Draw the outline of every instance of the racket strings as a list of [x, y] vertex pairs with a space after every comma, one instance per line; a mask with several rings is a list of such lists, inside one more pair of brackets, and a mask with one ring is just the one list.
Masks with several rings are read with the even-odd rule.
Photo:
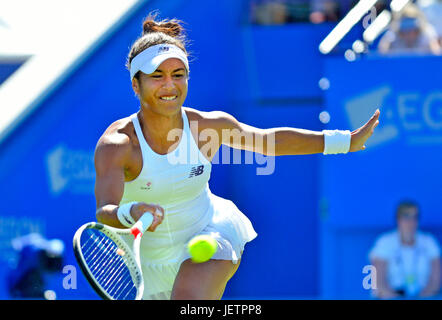
[[[124, 269], [125, 265], [126, 265], [124, 259], [115, 259], [115, 254], [112, 253], [116, 246], [112, 241], [106, 238], [104, 244], [103, 241], [105, 239], [101, 239], [96, 248], [102, 253], [98, 257], [96, 254], [93, 258], [95, 261], [90, 268], [93, 273], [96, 271], [101, 273], [95, 275], [98, 282], [105, 281], [104, 277], [108, 274], [111, 274], [111, 276], [104, 285], [106, 286], [111, 283], [112, 278], [118, 277]], [[118, 260], [116, 265], [112, 263], [114, 260]], [[117, 270], [111, 271], [112, 268]], [[111, 288], [105, 288], [107, 290]]]
[[[104, 239], [101, 239], [97, 246], [101, 250], [101, 254], [99, 256], [95, 255], [94, 258], [96, 260], [92, 267], [94, 272], [101, 264], [102, 266], [100, 274], [96, 279], [101, 282], [104, 289], [112, 296], [116, 294], [124, 283], [126, 283], [125, 288], [133, 284], [130, 274], [128, 275], [125, 269], [126, 265], [123, 258], [119, 255], [120, 259], [115, 259], [115, 254], [113, 254], [117, 249], [116, 245], [110, 240], [108, 238]], [[114, 260], [117, 260], [115, 264]], [[106, 279], [106, 274], [108, 276]], [[129, 279], [126, 278], [129, 276]]]
[[114, 299], [120, 300], [129, 299], [133, 299], [137, 292], [137, 288], [133, 280], [128, 267], [128, 262], [124, 255], [118, 253], [119, 248], [116, 243], [104, 234], [91, 228], [88, 237], [84, 242], [81, 247], [85, 261], [96, 282]]

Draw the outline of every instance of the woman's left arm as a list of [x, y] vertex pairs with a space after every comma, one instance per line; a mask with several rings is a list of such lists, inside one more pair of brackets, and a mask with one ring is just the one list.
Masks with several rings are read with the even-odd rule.
[[[237, 121], [233, 116], [222, 112], [218, 118], [216, 129], [221, 137], [221, 142], [233, 148], [255, 152], [265, 155], [271, 156], [290, 155], [300, 155], [322, 153], [324, 152], [324, 133], [321, 131], [314, 131], [287, 127], [283, 127], [267, 129], [260, 129]], [[376, 110], [372, 117], [362, 126], [351, 133], [351, 139], [349, 152], [361, 151], [365, 149], [365, 143], [372, 134], [379, 121], [380, 110]]]

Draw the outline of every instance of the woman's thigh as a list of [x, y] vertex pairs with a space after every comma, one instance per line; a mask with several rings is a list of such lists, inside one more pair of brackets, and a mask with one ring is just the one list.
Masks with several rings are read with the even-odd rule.
[[189, 259], [184, 261], [181, 265], [175, 280], [172, 292], [171, 299], [176, 300], [217, 300], [221, 299], [227, 283], [235, 273], [239, 266], [240, 262], [239, 260], [237, 264], [233, 264], [232, 261], [226, 260], [212, 260], [202, 263], [194, 263]]

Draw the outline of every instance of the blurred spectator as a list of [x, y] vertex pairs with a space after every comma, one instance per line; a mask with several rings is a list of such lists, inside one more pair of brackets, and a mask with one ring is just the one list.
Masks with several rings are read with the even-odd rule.
[[338, 22], [340, 19], [340, 3], [336, 1], [332, 0], [311, 0], [311, 6], [310, 21], [316, 24], [326, 22]]
[[438, 38], [440, 46], [442, 43], [442, 0], [420, 0], [416, 3], [424, 13], [428, 21], [434, 28]]
[[44, 239], [40, 234], [33, 233], [28, 235], [14, 239], [12, 242], [12, 246], [19, 256], [17, 267], [9, 273], [7, 281], [9, 293], [11, 298], [22, 299], [47, 299], [44, 276], [45, 274], [50, 272], [61, 271], [62, 267], [63, 254], [64, 250], [64, 245], [62, 241], [57, 239], [49, 240]]
[[377, 289], [373, 290], [374, 297], [385, 299], [404, 297], [430, 297], [438, 294], [440, 290], [440, 249], [438, 244], [434, 237], [430, 234], [418, 231], [418, 219], [420, 215], [419, 208], [417, 204], [411, 201], [403, 201], [398, 206], [396, 212], [397, 230], [392, 231], [382, 235], [379, 237], [369, 255], [372, 264], [376, 269]]
[[265, 25], [277, 25], [284, 24], [288, 22], [288, 13], [287, 8], [286, 1], [282, 0], [253, 0], [251, 3], [251, 8], [252, 22], [256, 24]]
[[337, 22], [340, 18], [340, 12], [341, 5], [342, 0], [263, 0], [251, 0], [251, 17], [252, 23], [262, 25], [278, 25], [290, 23], [303, 22], [323, 23], [324, 22]]
[[418, 53], [439, 55], [441, 52], [441, 48], [438, 42], [436, 33], [433, 26], [429, 24], [423, 13], [415, 4], [408, 3], [402, 11], [393, 15], [389, 30], [385, 34], [381, 39], [378, 46], [379, 52], [384, 54], [411, 53]]

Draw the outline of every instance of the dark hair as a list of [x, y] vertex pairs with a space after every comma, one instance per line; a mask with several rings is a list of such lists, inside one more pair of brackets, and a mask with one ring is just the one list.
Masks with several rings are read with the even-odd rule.
[[402, 214], [404, 210], [412, 208], [416, 208], [419, 216], [420, 212], [420, 208], [417, 202], [410, 200], [406, 199], [408, 200], [403, 200], [397, 205], [396, 212], [396, 219], [399, 219]]
[[[126, 68], [130, 69], [130, 64], [134, 57], [146, 49], [152, 46], [165, 43], [175, 45], [184, 51], [187, 56], [188, 54], [186, 47], [187, 41], [184, 33], [185, 31], [181, 24], [184, 22], [176, 19], [170, 19], [156, 20], [159, 13], [150, 13], [148, 17], [144, 20], [142, 28], [142, 35], [133, 44], [129, 52], [126, 64]], [[138, 79], [140, 74], [138, 73], [134, 76]]]

